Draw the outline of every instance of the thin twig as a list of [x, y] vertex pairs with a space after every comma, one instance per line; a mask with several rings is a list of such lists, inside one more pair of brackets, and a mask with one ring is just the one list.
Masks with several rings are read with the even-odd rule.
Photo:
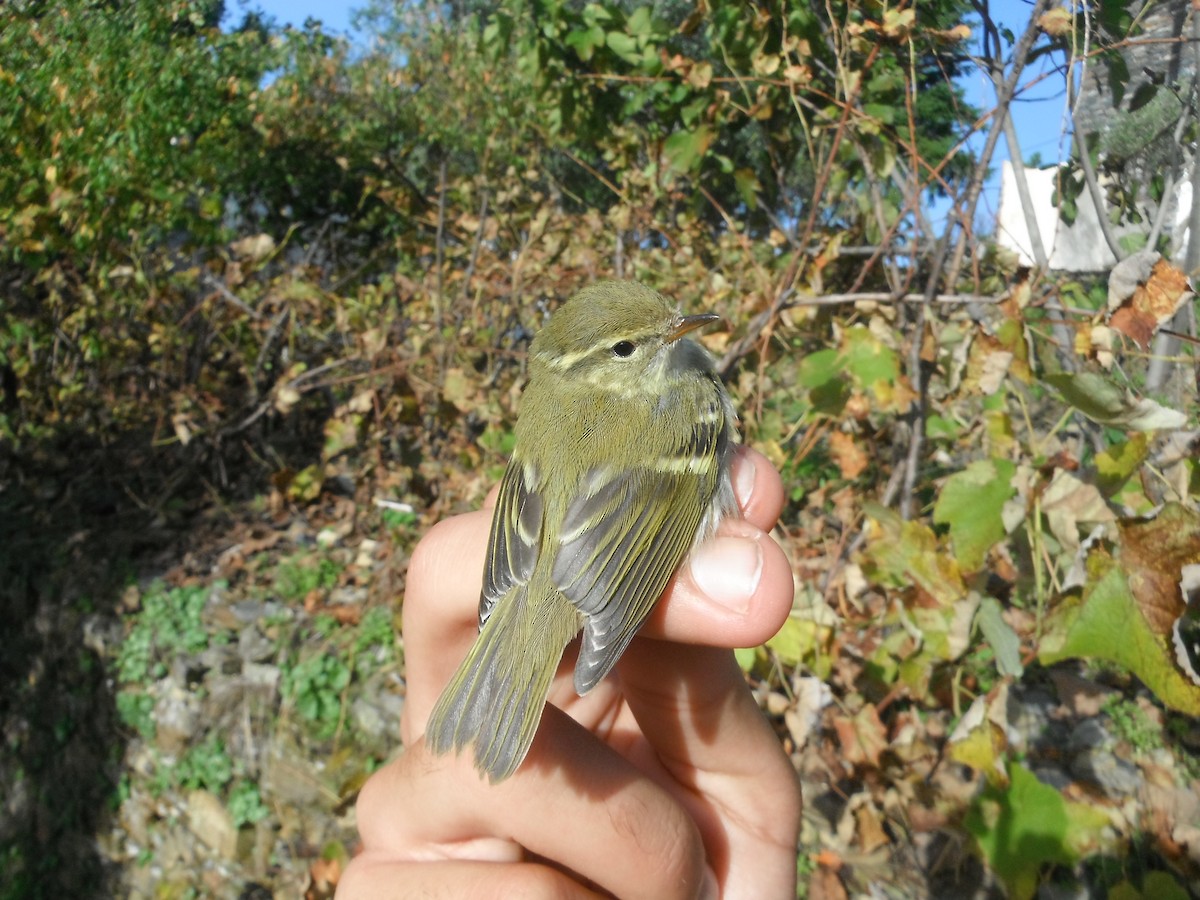
[[[1189, 333], [1194, 336], [1196, 325], [1193, 304], [1187, 304], [1175, 313], [1167, 329], [1159, 331], [1153, 346], [1154, 357], [1147, 371], [1146, 387], [1150, 390], [1160, 389], [1167, 381], [1173, 368], [1169, 360], [1180, 351], [1179, 340], [1170, 333], [1174, 331]], [[1189, 277], [1193, 276], [1200, 265], [1200, 186], [1200, 152], [1194, 152], [1191, 176], [1192, 196], [1192, 206], [1188, 217], [1189, 241], [1185, 250], [1184, 269]], [[1194, 102], [1200, 87], [1200, 72], [1194, 66], [1200, 62], [1200, 9], [1193, 3], [1192, 14], [1193, 64], [1190, 108], [1194, 111]], [[1184, 123], [1194, 117], [1184, 115], [1176, 129], [1177, 141]], [[1196, 382], [1200, 386], [1200, 376]]]
[[261, 320], [263, 315], [251, 307], [230, 291], [228, 287], [209, 273], [205, 272], [202, 277], [204, 284], [210, 288], [221, 298], [255, 320]]
[[470, 295], [470, 284], [476, 269], [485, 231], [485, 224], [487, 219], [489, 199], [489, 190], [485, 187], [482, 192], [482, 196], [478, 216], [479, 223], [477, 227], [470, 258], [463, 281], [462, 300], [464, 306]]
[[927, 302], [946, 305], [995, 304], [1001, 302], [1002, 296], [975, 294], [940, 294], [928, 301], [924, 294], [911, 293], [899, 294], [880, 292], [860, 292], [854, 293], [827, 294], [817, 297], [803, 297], [789, 301], [782, 308], [809, 306], [827, 306], [865, 302], [876, 303], [904, 303], [923, 304]]
[[[900, 514], [906, 520], [911, 520], [924, 445], [928, 395], [928, 380], [922, 355], [929, 303], [938, 292], [943, 279], [947, 285], [956, 285], [965, 252], [970, 224], [973, 220], [987, 170], [990, 165], [1021, 74], [1028, 61], [1030, 52], [1040, 33], [1038, 20], [1049, 8], [1052, 0], [1037, 0], [1025, 29], [1013, 52], [1010, 72], [1006, 78], [992, 80], [996, 85], [997, 101], [992, 113], [994, 121], [968, 184], [963, 202], [952, 211], [943, 234], [937, 243], [925, 291], [926, 303], [919, 307], [912, 332], [907, 373], [917, 398], [906, 418], [909, 432], [904, 475], [904, 487], [900, 500]], [[973, 3], [983, 19], [985, 31], [984, 38], [993, 48], [989, 55], [992, 60], [999, 59], [1001, 43], [998, 31], [985, 3]], [[957, 230], [957, 238], [952, 254], [949, 248]]]
[[1102, 191], [1083, 136], [1073, 116], [1072, 121], [1076, 150], [1084, 176], [1087, 189], [1096, 211], [1096, 218], [1106, 243], [1118, 261], [1124, 258], [1125, 254], [1122, 249], [1118, 238], [1106, 212], [1106, 201]]
[[447, 342], [444, 337], [444, 271], [443, 273], [447, 164], [446, 154], [442, 152], [440, 161], [435, 250], [435, 265], [436, 287], [434, 314], [436, 332], [441, 338], [439, 371], [444, 374], [447, 360]]

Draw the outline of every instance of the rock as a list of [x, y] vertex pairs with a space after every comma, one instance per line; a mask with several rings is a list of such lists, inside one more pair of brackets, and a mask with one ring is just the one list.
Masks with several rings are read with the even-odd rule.
[[1113, 745], [1114, 739], [1098, 718], [1087, 718], [1078, 723], [1072, 731], [1068, 740], [1067, 748], [1069, 752], [1080, 753]]
[[1063, 770], [1056, 766], [1047, 764], [1038, 764], [1033, 767], [1032, 771], [1039, 781], [1062, 792], [1066, 790], [1072, 783], [1072, 779]]
[[255, 622], [266, 614], [266, 604], [259, 600], [243, 600], [231, 604], [228, 608], [240, 623], [246, 624]]
[[199, 661], [205, 668], [229, 674], [235, 672], [240, 668], [234, 648], [226, 643], [212, 643], [199, 654]]
[[248, 689], [265, 689], [271, 691], [277, 690], [281, 675], [279, 666], [257, 663], [247, 663], [243, 666], [242, 679], [244, 686]]
[[365, 604], [368, 594], [365, 587], [348, 585], [334, 588], [329, 594], [328, 605], [332, 606], [339, 605], [355, 606]]
[[102, 658], [106, 656], [122, 643], [124, 633], [120, 619], [112, 615], [98, 614], [91, 614], [84, 619], [82, 625], [82, 640], [83, 646], [91, 650]]
[[357, 550], [354, 565], [359, 569], [365, 572], [374, 568], [375, 564], [375, 556], [379, 547], [379, 542], [365, 537], [359, 544]]
[[1142, 780], [1140, 770], [1132, 764], [1118, 758], [1112, 751], [1116, 740], [1098, 718], [1089, 718], [1078, 723], [1072, 731], [1067, 742], [1067, 749], [1071, 756], [1069, 767], [1070, 773], [1077, 779], [1100, 788], [1107, 796], [1116, 799], [1136, 793]]
[[237, 842], [237, 830], [229, 813], [218, 797], [207, 790], [195, 790], [188, 795], [187, 808], [188, 827], [200, 840], [224, 859], [232, 859], [236, 856]]
[[148, 803], [139, 790], [133, 789], [129, 796], [121, 806], [118, 813], [118, 820], [125, 833], [126, 841], [138, 849], [149, 846], [151, 829]]
[[1062, 703], [1075, 716], [1096, 716], [1101, 713], [1105, 701], [1115, 693], [1092, 680], [1063, 669], [1050, 669], [1049, 676]]
[[307, 755], [288, 741], [279, 739], [273, 741], [265, 760], [261, 781], [261, 790], [264, 797], [269, 794], [274, 802], [292, 808], [301, 808], [328, 801], [330, 797], [336, 798], [336, 794], [327, 787], [320, 775], [316, 763]]
[[398, 739], [400, 715], [403, 709], [404, 699], [396, 694], [381, 694], [375, 697], [359, 697], [352, 703], [350, 712], [353, 723], [365, 737], [377, 739]]
[[1057, 700], [1047, 691], [1040, 688], [1026, 689], [1015, 687], [1009, 692], [1005, 709], [1007, 723], [1006, 736], [1010, 744], [1019, 752], [1025, 752], [1029, 746], [1037, 744], [1051, 726], [1053, 712], [1058, 705]]
[[199, 727], [200, 701], [195, 694], [181, 686], [172, 678], [165, 678], [158, 682], [158, 695], [154, 709], [156, 743], [163, 752], [170, 754], [178, 754], [188, 746]]
[[269, 639], [256, 624], [249, 624], [240, 631], [238, 637], [238, 654], [244, 663], [261, 663], [273, 657], [276, 649], [275, 642]]
[[1110, 798], [1119, 799], [1136, 794], [1143, 781], [1140, 770], [1137, 766], [1118, 757], [1108, 749], [1096, 748], [1082, 751], [1071, 760], [1070, 771], [1077, 779], [1093, 784], [1102, 790]]

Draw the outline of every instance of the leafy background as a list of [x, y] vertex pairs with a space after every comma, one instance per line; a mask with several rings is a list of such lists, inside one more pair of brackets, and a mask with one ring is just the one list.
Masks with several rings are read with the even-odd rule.
[[[795, 612], [775, 639], [738, 657], [804, 779], [809, 811], [797, 862], [802, 896], [838, 897], [878, 888], [913, 897], [1087, 889], [1118, 897], [1185, 896], [1200, 884], [1199, 689], [1181, 673], [1170, 638], [1200, 563], [1195, 342], [1164, 350], [1156, 331], [1196, 332], [1185, 255], [1159, 226], [1123, 233], [1113, 281], [1026, 269], [991, 240], [976, 211], [981, 188], [1030, 63], [1088, 67], [1114, 89], [1179, 124], [1174, 158], [1140, 146], [1117, 152], [1081, 125], [1057, 193], [1067, 215], [1103, 175], [1102, 207], [1118, 225], [1149, 225], [1183, 171], [1195, 119], [1156, 109], [1195, 88], [1185, 77], [1137, 87], [1119, 50], [1137, 44], [1148, 23], [1135, 4], [1111, 0], [1071, 13], [1039, 1], [1013, 32], [962, 0], [915, 5], [561, 2], [371, 4], [361, 14], [371, 49], [354, 50], [316, 25], [284, 29], [257, 13], [223, 32], [220, 2], [25, 2], [6, 6], [0, 59], [0, 597], [4, 597], [0, 849], [7, 896], [329, 896], [353, 844], [353, 792], [392, 752], [403, 691], [402, 592], [410, 548], [434, 520], [477, 505], [504, 467], [530, 338], [560, 300], [597, 277], [634, 277], [731, 324], [706, 338], [737, 400], [745, 438], [781, 468], [791, 496], [777, 532], [797, 572]], [[954, 77], [985, 71], [998, 89], [993, 109], [970, 108]]]

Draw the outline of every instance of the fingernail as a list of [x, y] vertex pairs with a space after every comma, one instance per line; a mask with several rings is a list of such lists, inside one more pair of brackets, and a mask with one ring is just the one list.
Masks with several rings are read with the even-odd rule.
[[705, 866], [705, 875], [698, 894], [699, 900], [720, 900], [719, 884], [713, 871], [709, 868]]
[[737, 459], [734, 486], [735, 492], [739, 505], [743, 508], [747, 506], [754, 489], [756, 477], [756, 468], [749, 455], [744, 453]]
[[745, 613], [760, 580], [763, 561], [761, 548], [754, 538], [724, 536], [715, 538], [702, 545], [693, 556], [690, 564], [693, 581], [701, 591], [716, 603], [736, 613]]

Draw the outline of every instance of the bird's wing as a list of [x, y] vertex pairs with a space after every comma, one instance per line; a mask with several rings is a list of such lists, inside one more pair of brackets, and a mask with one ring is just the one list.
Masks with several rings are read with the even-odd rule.
[[530, 484], [538, 479], [533, 469], [514, 460], [510, 461], [502, 480], [491, 524], [479, 610], [479, 628], [483, 627], [497, 601], [510, 590], [528, 581], [534, 569], [542, 534], [544, 508], [541, 494]]
[[712, 499], [718, 476], [717, 456], [727, 441], [723, 428], [716, 423], [701, 423], [670, 453], [633, 468], [604, 468], [591, 471], [565, 513], [551, 575], [556, 586], [585, 616], [583, 639], [575, 674], [576, 692], [586, 693], [610, 671], [650, 611], [695, 538], [703, 514]]

